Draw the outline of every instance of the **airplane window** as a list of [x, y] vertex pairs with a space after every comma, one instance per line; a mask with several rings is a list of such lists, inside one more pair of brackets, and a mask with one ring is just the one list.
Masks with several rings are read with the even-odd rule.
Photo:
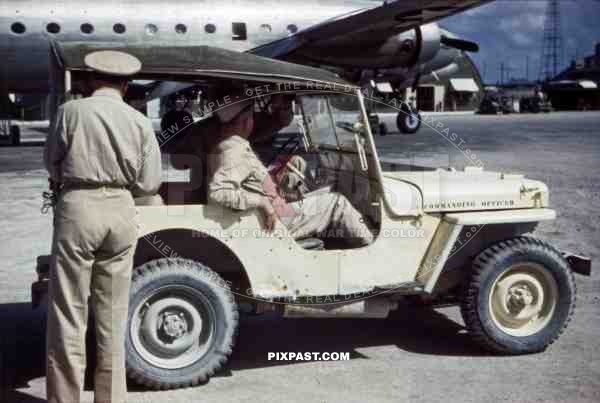
[[184, 24], [177, 24], [175, 27], [175, 32], [178, 34], [185, 34], [187, 31], [187, 26]]
[[233, 22], [232, 25], [232, 32], [233, 34], [232, 39], [235, 40], [246, 40], [247, 38], [247, 33], [246, 24], [242, 22]]
[[26, 28], [24, 24], [20, 22], [16, 22], [11, 25], [11, 31], [16, 34], [22, 34], [26, 32]]
[[270, 24], [261, 24], [261, 27], [260, 25], [261, 30], [268, 32], [271, 32], [272, 30], [272, 28]]
[[85, 23], [80, 26], [80, 28], [81, 32], [85, 34], [91, 34], [94, 32], [94, 28], [92, 24], [88, 23]]
[[158, 31], [158, 27], [154, 24], [148, 24], [145, 26], [145, 30], [146, 34], [151, 35], [153, 35], [157, 33]]
[[57, 34], [60, 32], [61, 28], [59, 24], [57, 23], [51, 22], [53, 23], [48, 23], [46, 27], [47, 32], [53, 34]]
[[205, 26], [205, 30], [206, 32], [211, 34], [216, 32], [216, 26], [213, 24], [206, 24]]
[[294, 24], [290, 24], [287, 26], [287, 30], [289, 34], [294, 34], [298, 31], [298, 27]]
[[117, 23], [113, 25], [113, 31], [118, 34], [121, 34], [125, 33], [126, 29], [125, 25], [124, 25], [121, 23]]

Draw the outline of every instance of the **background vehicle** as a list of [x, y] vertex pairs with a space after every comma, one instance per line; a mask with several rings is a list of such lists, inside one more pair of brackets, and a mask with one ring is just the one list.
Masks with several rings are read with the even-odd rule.
[[512, 103], [512, 99], [504, 95], [501, 91], [493, 90], [486, 90], [484, 97], [479, 107], [478, 112], [480, 114], [507, 114], [515, 112]]
[[12, 99], [11, 100], [8, 96], [4, 98], [0, 97], [0, 145], [7, 145], [16, 146], [20, 145], [20, 127], [14, 123], [15, 109], [15, 105]]
[[[136, 251], [127, 336], [127, 366], [129, 377], [149, 387], [159, 389], [198, 385], [219, 370], [231, 352], [238, 324], [238, 305], [246, 304], [256, 311], [275, 310], [285, 317], [341, 317], [386, 318], [404, 297], [436, 299], [459, 304], [469, 333], [487, 350], [505, 355], [540, 352], [557, 339], [573, 315], [575, 300], [574, 272], [590, 275], [590, 261], [561, 251], [543, 241], [527, 236], [540, 221], [555, 219], [556, 212], [549, 208], [548, 188], [542, 183], [518, 175], [487, 172], [473, 166], [461, 171], [410, 166], [397, 171], [386, 171], [377, 154], [361, 91], [326, 71], [206, 48], [190, 48], [171, 66], [169, 55], [132, 47], [126, 49], [141, 59], [144, 66], [140, 80], [165, 75], [208, 86], [222, 84], [246, 86], [246, 94], [265, 99], [282, 89], [294, 95], [299, 114], [292, 125], [273, 137], [271, 145], [275, 154], [300, 155], [306, 160], [316, 185], [314, 191], [336, 191], [344, 194], [371, 224], [378, 236], [371, 245], [359, 248], [346, 248], [331, 234], [295, 241], [280, 224], [272, 235], [263, 232], [258, 211], [237, 212], [206, 203], [203, 181], [195, 184], [190, 180], [163, 183], [160, 203], [138, 202], [140, 239]], [[64, 89], [69, 90], [69, 78], [75, 83], [86, 53], [91, 50], [84, 45], [56, 47], [67, 78]], [[47, 271], [41, 259], [34, 300], [39, 301]], [[185, 158], [194, 179], [194, 163], [202, 164], [201, 158], [190, 158], [188, 146], [172, 158]], [[210, 140], [210, 132], [192, 130], [187, 136], [200, 134]]]
[[8, 119], [0, 119], [0, 145], [7, 145], [16, 146], [20, 145], [20, 127], [12, 123], [12, 121]]
[[541, 99], [537, 96], [533, 96], [529, 97], [525, 97], [521, 98], [520, 103], [520, 112], [525, 113], [536, 113], [543, 112], [547, 113], [552, 111], [552, 106], [550, 102]]

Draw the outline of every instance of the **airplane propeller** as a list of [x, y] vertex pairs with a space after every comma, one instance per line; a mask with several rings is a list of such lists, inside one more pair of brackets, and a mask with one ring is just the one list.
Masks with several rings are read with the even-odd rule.
[[449, 36], [441, 35], [440, 42], [445, 45], [459, 50], [471, 52], [478, 52], [479, 48], [478, 44], [474, 42], [462, 39], [453, 38], [447, 37]]

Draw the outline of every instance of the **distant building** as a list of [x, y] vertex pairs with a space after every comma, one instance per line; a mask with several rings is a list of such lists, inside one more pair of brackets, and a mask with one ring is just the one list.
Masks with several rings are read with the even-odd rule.
[[424, 77], [416, 92], [407, 91], [407, 98], [414, 97], [418, 109], [422, 111], [434, 111], [438, 112], [461, 111], [473, 111], [477, 110], [483, 97], [484, 85], [480, 74], [476, 66], [467, 54], [463, 54], [463, 56], [455, 60], [458, 70], [447, 76], [440, 79], [430, 75], [432, 77]]
[[[417, 88], [414, 92], [411, 87], [404, 90], [401, 97], [402, 101], [411, 104], [415, 104], [420, 111], [429, 112], [476, 111], [483, 97], [484, 91], [484, 85], [476, 65], [472, 61], [467, 54], [463, 53], [463, 55], [454, 60], [452, 64], [434, 72], [421, 77]], [[375, 103], [370, 106], [373, 111], [382, 112], [390, 112], [394, 109], [385, 104]], [[376, 86], [382, 95], [390, 96], [393, 92], [388, 83], [381, 83]]]
[[507, 95], [517, 99], [524, 97], [529, 97], [533, 95], [535, 90], [539, 84], [533, 81], [529, 81], [525, 79], [512, 79], [504, 84], [499, 86]]
[[568, 68], [561, 72], [550, 82], [544, 85], [544, 90], [548, 96], [554, 108], [560, 110], [579, 110], [600, 109], [600, 42], [595, 45], [595, 53], [591, 55], [578, 60], [573, 60]]
[[495, 86], [502, 96], [509, 98], [515, 112], [520, 111], [520, 99], [526, 98], [534, 96], [539, 84], [533, 81], [529, 81], [525, 79], [512, 79], [504, 84]]

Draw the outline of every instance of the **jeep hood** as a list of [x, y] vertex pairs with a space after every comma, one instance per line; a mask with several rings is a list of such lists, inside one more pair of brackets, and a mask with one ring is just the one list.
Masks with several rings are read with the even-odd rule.
[[468, 167], [463, 171], [457, 171], [453, 169], [446, 170], [440, 169], [427, 171], [383, 172], [384, 188], [391, 208], [401, 214], [406, 213], [408, 209], [419, 208], [426, 212], [443, 212], [466, 211], [498, 210], [548, 207], [549, 203], [548, 188], [543, 182], [525, 179], [522, 175], [487, 172], [480, 168], [474, 167]]

